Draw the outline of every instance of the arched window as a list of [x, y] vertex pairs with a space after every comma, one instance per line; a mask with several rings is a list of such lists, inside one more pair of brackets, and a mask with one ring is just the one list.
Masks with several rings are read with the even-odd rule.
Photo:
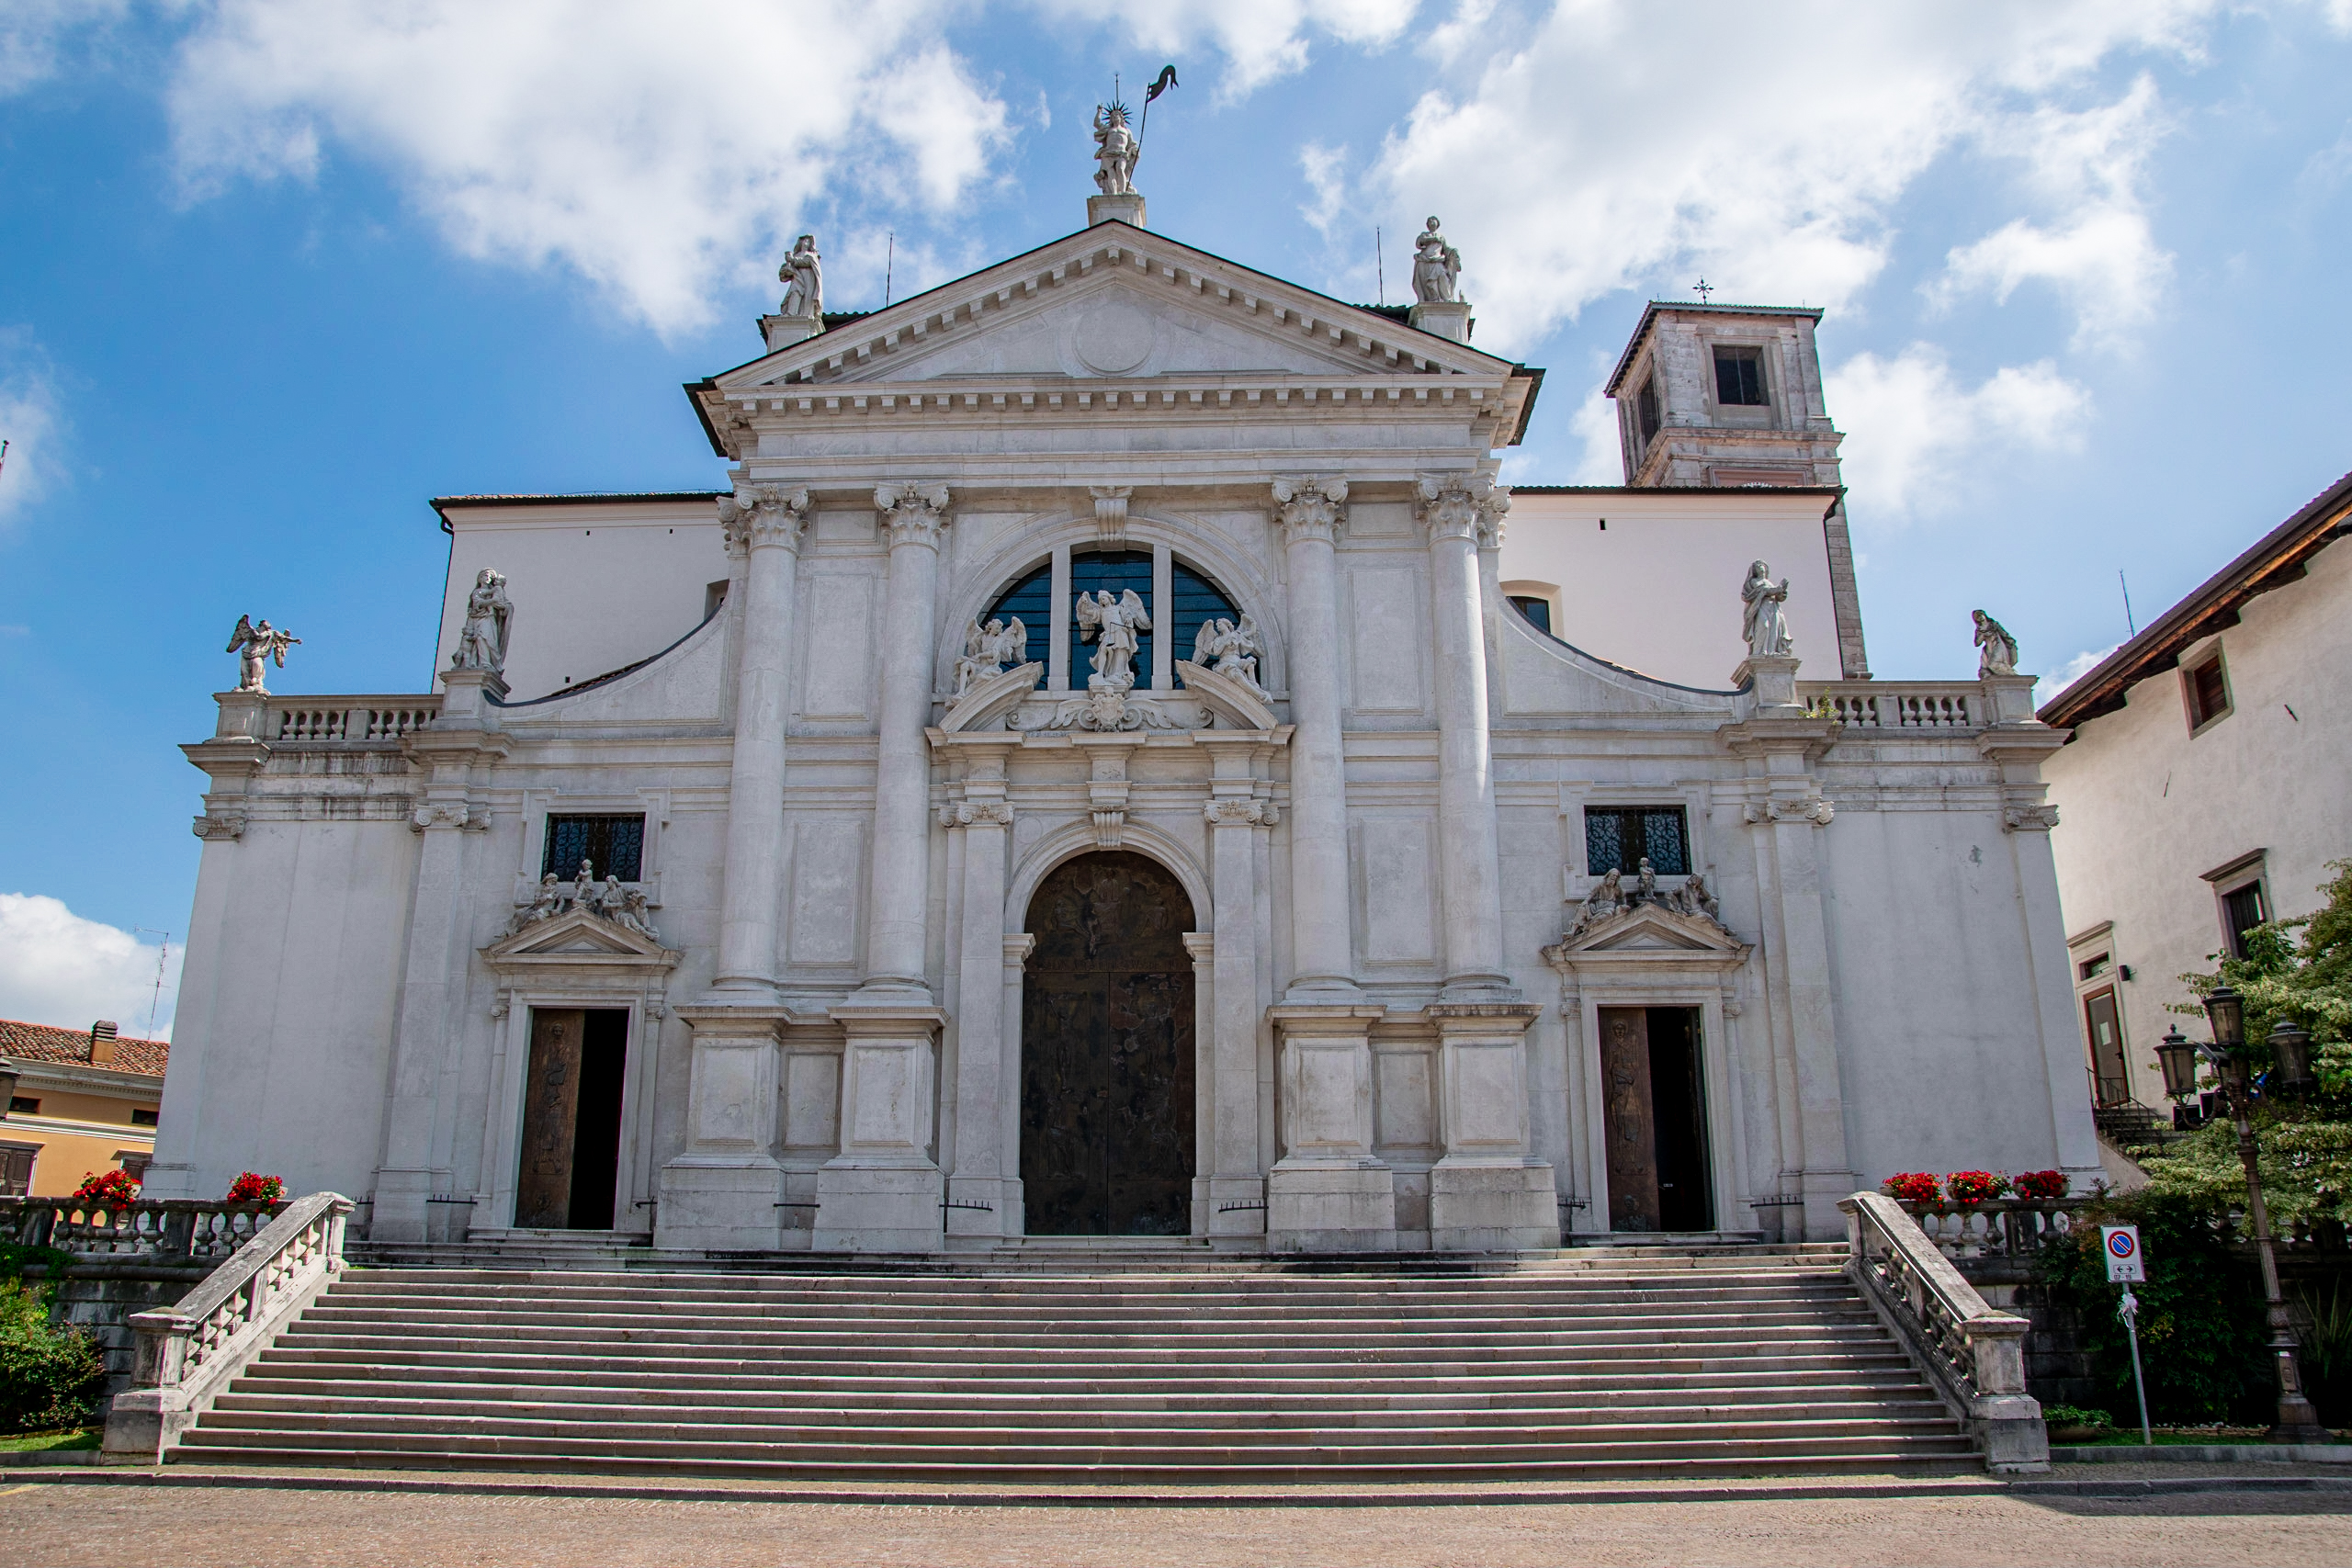
[[[1072, 552], [1067, 593], [1074, 601], [1076, 594], [1108, 591], [1114, 599], [1131, 589], [1147, 604], [1154, 630], [1139, 635], [1134, 664], [1138, 685], [1148, 690], [1155, 640], [1168, 637], [1172, 662], [1190, 658], [1202, 624], [1213, 618], [1240, 619], [1240, 613], [1217, 583], [1181, 559], [1170, 558], [1170, 603], [1160, 604], [1154, 591], [1154, 552], [1144, 550]], [[1049, 638], [1056, 592], [1051, 562], [1041, 564], [1006, 589], [980, 617], [981, 621], [1019, 617], [1024, 625], [1031, 658], [1050, 662]], [[1073, 619], [1064, 657], [1069, 688], [1082, 692], [1091, 674], [1094, 645], [1080, 639]]]

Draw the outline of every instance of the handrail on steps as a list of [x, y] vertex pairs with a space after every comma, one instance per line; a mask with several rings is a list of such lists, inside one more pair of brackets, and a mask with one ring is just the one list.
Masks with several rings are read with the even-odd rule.
[[112, 1401], [101, 1448], [107, 1463], [150, 1464], [159, 1462], [236, 1376], [334, 1281], [343, 1268], [344, 1228], [354, 1201], [337, 1193], [321, 1191], [295, 1201], [173, 1307], [139, 1312], [128, 1319], [137, 1337], [132, 1385]]
[[2039, 1403], [2026, 1393], [2022, 1348], [2028, 1320], [1991, 1307], [1894, 1200], [1866, 1190], [1841, 1201], [1851, 1251], [1848, 1268], [1864, 1295], [1964, 1423], [1992, 1472], [2033, 1473], [2049, 1468], [2049, 1442]]

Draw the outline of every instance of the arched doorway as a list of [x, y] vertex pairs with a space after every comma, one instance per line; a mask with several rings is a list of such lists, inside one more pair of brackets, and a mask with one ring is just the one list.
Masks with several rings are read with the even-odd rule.
[[1023, 988], [1021, 1173], [1029, 1235], [1188, 1235], [1195, 1151], [1194, 976], [1183, 934], [1194, 929], [1192, 903], [1174, 874], [1144, 855], [1123, 852], [1083, 854], [1049, 873], [1030, 902], [1027, 923], [1037, 943], [1026, 964]]

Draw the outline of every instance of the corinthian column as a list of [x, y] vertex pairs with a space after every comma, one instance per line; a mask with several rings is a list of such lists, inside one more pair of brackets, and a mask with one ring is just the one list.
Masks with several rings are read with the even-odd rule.
[[1314, 1000], [1313, 992], [1353, 994], [1348, 894], [1347, 827], [1338, 655], [1336, 536], [1349, 491], [1344, 479], [1281, 479], [1272, 484], [1276, 520], [1283, 532], [1286, 554], [1290, 627], [1288, 662], [1294, 736], [1290, 750], [1293, 960], [1291, 999]]
[[724, 889], [716, 987], [719, 991], [774, 993], [784, 858], [785, 750], [791, 621], [796, 593], [797, 555], [809, 499], [807, 490], [747, 485], [718, 502], [729, 554], [746, 560], [741, 609], [736, 712], [724, 867]]
[[890, 542], [884, 626], [865, 983], [831, 1014], [845, 1031], [839, 1153], [820, 1173], [813, 1247], [817, 1250], [922, 1252], [942, 1246], [943, 1177], [932, 1155], [936, 1100], [935, 1042], [944, 1016], [925, 981], [930, 759], [925, 729], [930, 708], [939, 542], [949, 518], [947, 486], [888, 484], [875, 491], [875, 503]]
[[693, 1032], [684, 1147], [662, 1170], [655, 1220], [659, 1245], [687, 1248], [758, 1249], [778, 1245], [780, 1032], [787, 1015], [776, 989], [779, 910], [783, 900], [785, 759], [791, 622], [796, 594], [797, 554], [810, 498], [806, 490], [746, 484], [718, 502], [729, 552], [741, 564], [737, 685], [718, 950], [713, 987], [707, 995], [677, 1010]]
[[1510, 988], [1503, 968], [1498, 852], [1490, 747], [1483, 614], [1477, 554], [1480, 533], [1499, 530], [1509, 493], [1483, 475], [1429, 476], [1420, 481], [1419, 516], [1427, 533], [1430, 564], [1440, 737], [1439, 837], [1447, 999]]

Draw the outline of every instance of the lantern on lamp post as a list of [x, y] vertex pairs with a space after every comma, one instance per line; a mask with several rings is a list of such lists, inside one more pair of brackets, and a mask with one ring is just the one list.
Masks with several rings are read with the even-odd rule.
[[2312, 1066], [2309, 1033], [2284, 1016], [2275, 1021], [2267, 1042], [2274, 1056], [2273, 1085], [2282, 1092], [2298, 1095], [2308, 1094], [2318, 1089], [2318, 1080]]
[[2197, 1066], [2197, 1052], [2191, 1043], [2176, 1028], [2165, 1036], [2156, 1047], [2156, 1055], [2163, 1076], [2165, 1096], [2177, 1100], [2196, 1092]]
[[[2281, 1289], [2258, 1171], [2258, 1152], [2251, 1120], [2251, 1085], [2244, 1032], [2244, 998], [2233, 988], [2222, 984], [2204, 998], [2214, 1038], [2207, 1052], [2219, 1067], [2233, 1122], [2247, 1187], [2247, 1213], [2256, 1241], [2267, 1300], [2267, 1319], [2278, 1381], [2277, 1419], [2269, 1434], [2270, 1441], [2284, 1443], [2324, 1442], [2332, 1440], [2301, 1388], [2297, 1356], [2297, 1343]], [[2307, 1038], [2302, 1042], [2303, 1073], [2309, 1074]]]

